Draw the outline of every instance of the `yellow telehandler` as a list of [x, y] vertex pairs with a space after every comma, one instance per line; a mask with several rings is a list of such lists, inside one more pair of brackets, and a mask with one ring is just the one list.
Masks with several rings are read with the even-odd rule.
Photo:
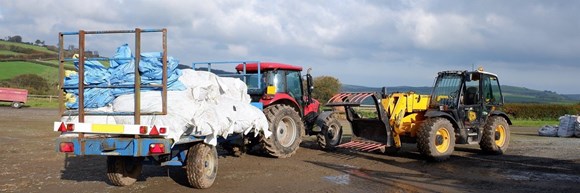
[[[353, 134], [350, 142], [341, 144], [339, 139], [327, 149], [332, 149], [336, 147], [356, 149], [364, 151], [381, 151], [385, 153], [393, 153], [399, 150], [402, 142], [416, 142], [419, 152], [428, 159], [434, 161], [444, 161], [453, 153], [455, 144], [478, 144], [484, 152], [492, 154], [503, 154], [507, 149], [509, 145], [511, 122], [507, 115], [499, 109], [504, 103], [497, 75], [485, 71], [481, 68], [475, 71], [443, 71], [438, 73], [431, 95], [421, 95], [413, 92], [388, 94], [385, 87], [381, 93], [366, 92], [350, 93], [340, 93], [332, 97], [326, 105], [334, 107], [340, 106], [344, 107], [346, 119], [350, 122]], [[339, 128], [325, 132], [329, 138], [336, 138], [338, 133], [343, 133]]]

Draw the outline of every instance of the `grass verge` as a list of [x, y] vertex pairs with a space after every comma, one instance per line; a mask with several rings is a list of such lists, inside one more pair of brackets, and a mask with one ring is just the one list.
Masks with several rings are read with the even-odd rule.
[[512, 119], [512, 122], [513, 126], [528, 127], [538, 127], [538, 128], [542, 127], [546, 125], [558, 125], [560, 121], [556, 120], [539, 120], [521, 119]]

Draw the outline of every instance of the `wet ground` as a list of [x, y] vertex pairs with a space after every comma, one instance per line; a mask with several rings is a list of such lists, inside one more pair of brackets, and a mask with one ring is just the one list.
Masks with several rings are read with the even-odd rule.
[[396, 156], [340, 150], [332, 153], [319, 150], [311, 138], [307, 139], [295, 155], [287, 159], [276, 159], [252, 155], [237, 157], [222, 155], [219, 160], [218, 178], [210, 189], [200, 190], [188, 187], [185, 172], [182, 168], [170, 167], [145, 166], [142, 177], [134, 185], [126, 187], [117, 187], [109, 184], [105, 176], [105, 157], [101, 156], [74, 157], [55, 152], [54, 139], [60, 134], [52, 131], [52, 122], [57, 120], [57, 111], [49, 109], [34, 109], [30, 108], [16, 109], [0, 106], [0, 192], [211, 192], [390, 192], [580, 192], [580, 138], [558, 138], [537, 136], [537, 128], [512, 127], [510, 150], [505, 155], [497, 156], [480, 154], [479, 146], [459, 145], [450, 160], [440, 163], [425, 162], [417, 152], [414, 144], [404, 144], [403, 151]]

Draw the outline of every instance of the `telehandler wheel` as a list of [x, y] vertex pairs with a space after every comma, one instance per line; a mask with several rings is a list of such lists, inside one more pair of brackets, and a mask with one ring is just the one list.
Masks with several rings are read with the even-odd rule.
[[269, 106], [264, 109], [264, 112], [269, 122], [269, 130], [273, 133], [269, 138], [261, 137], [262, 148], [271, 156], [279, 158], [287, 158], [292, 156], [297, 150], [302, 140], [302, 136], [304, 131], [304, 125], [297, 111], [293, 108], [287, 105], [279, 104]]
[[107, 156], [107, 176], [111, 183], [117, 186], [126, 186], [134, 184], [139, 176], [141, 175], [144, 157], [113, 156]]
[[323, 150], [330, 151], [335, 150], [337, 145], [338, 146], [341, 142], [342, 136], [342, 127], [339, 121], [335, 118], [331, 116], [327, 116], [324, 120], [321, 130], [321, 131], [317, 136], [317, 140], [318, 144]]
[[510, 130], [509, 125], [506, 120], [502, 117], [498, 116], [491, 116], [488, 120], [484, 127], [483, 132], [482, 138], [479, 144], [481, 149], [486, 153], [500, 155], [506, 152], [508, 148], [509, 144], [510, 136]]
[[429, 160], [437, 162], [447, 160], [454, 151], [455, 141], [455, 136], [454, 129], [451, 123], [447, 119], [438, 117], [440, 118], [432, 118], [426, 121], [419, 129], [417, 135], [417, 145], [418, 149], [422, 155], [426, 156]]
[[201, 143], [197, 143], [189, 148], [187, 155], [186, 171], [189, 184], [194, 188], [203, 189], [211, 187], [217, 175], [218, 165], [218, 156], [217, 151], [215, 147], [207, 144]]

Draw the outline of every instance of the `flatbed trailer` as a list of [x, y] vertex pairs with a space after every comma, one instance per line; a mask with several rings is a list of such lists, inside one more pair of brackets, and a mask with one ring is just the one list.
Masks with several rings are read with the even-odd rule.
[[[53, 131], [61, 132], [61, 136], [56, 139], [56, 151], [79, 156], [93, 155], [98, 156], [107, 156], [107, 176], [111, 183], [118, 186], [126, 186], [135, 183], [141, 173], [143, 164], [185, 167], [190, 185], [195, 188], [209, 188], [217, 176], [218, 160], [216, 147], [203, 143], [204, 137], [183, 136], [177, 141], [167, 137], [168, 127], [160, 125], [149, 125], [141, 123], [141, 115], [167, 115], [167, 29], [143, 29], [137, 28], [133, 30], [99, 31], [93, 31], [63, 32], [59, 33], [59, 58], [60, 62], [59, 69], [59, 87], [64, 90], [69, 89], [78, 89], [78, 109], [65, 109], [64, 103], [65, 99], [63, 91], [59, 95], [60, 102], [59, 115], [65, 117], [60, 121], [54, 122]], [[107, 89], [126, 88], [128, 86], [97, 86], [84, 84], [85, 61], [102, 61], [113, 60], [108, 58], [85, 58], [85, 35], [124, 34], [135, 34], [135, 53], [133, 58], [121, 58], [121, 60], [135, 60], [135, 84], [129, 87], [134, 89], [134, 112], [112, 112], [108, 113], [87, 111], [84, 106], [85, 98], [84, 93], [87, 88], [103, 88]], [[142, 85], [139, 70], [141, 39], [141, 33], [162, 33], [162, 54], [161, 59], [163, 64], [162, 85]], [[161, 90], [162, 112], [141, 112], [141, 99], [140, 92], [142, 88], [156, 88]], [[134, 124], [86, 123], [87, 116], [133, 116]], [[64, 64], [68, 61], [78, 62], [78, 86], [64, 86]], [[63, 49], [65, 36], [78, 36], [79, 47], [77, 59], [64, 59], [67, 52]]]

